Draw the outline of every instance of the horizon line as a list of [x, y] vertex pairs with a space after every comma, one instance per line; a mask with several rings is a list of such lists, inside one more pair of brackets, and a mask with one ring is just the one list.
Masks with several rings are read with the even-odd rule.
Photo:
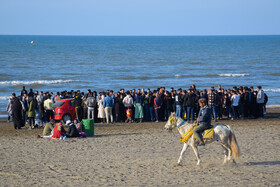
[[64, 34], [48, 34], [50, 35], [44, 34], [0, 34], [0, 36], [87, 36], [104, 37], [178, 37], [195, 36], [279, 36], [280, 34], [223, 34], [217, 34], [201, 35], [197, 34], [199, 35], [88, 35]]

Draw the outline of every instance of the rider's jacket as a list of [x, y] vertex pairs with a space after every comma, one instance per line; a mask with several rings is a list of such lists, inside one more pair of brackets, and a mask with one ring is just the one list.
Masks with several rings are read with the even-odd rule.
[[211, 119], [212, 115], [211, 117], [211, 112], [210, 108], [206, 105], [207, 106], [203, 107], [200, 108], [201, 112], [200, 110], [200, 115], [198, 121], [198, 123], [203, 125], [210, 126], [211, 126]]

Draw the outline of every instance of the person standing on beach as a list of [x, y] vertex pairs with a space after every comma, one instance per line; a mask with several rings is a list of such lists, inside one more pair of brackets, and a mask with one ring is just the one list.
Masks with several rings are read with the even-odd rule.
[[150, 91], [146, 94], [148, 94], [148, 99], [149, 113], [150, 120], [153, 122], [154, 120], [154, 103], [155, 93], [153, 93]]
[[101, 121], [103, 124], [105, 120], [105, 112], [103, 106], [104, 97], [104, 93], [102, 92], [100, 92], [98, 98], [98, 118], [102, 120]]
[[28, 97], [30, 97], [34, 98], [34, 93], [32, 88], [31, 87], [29, 94], [28, 92]]
[[[105, 111], [106, 116], [106, 120], [107, 124], [109, 124], [109, 120], [112, 124], [113, 122], [113, 116], [112, 112], [113, 104], [113, 102], [114, 104], [113, 99], [108, 92], [107, 92], [103, 102], [103, 107]], [[110, 116], [110, 120], [109, 119]]]
[[22, 116], [24, 124], [27, 124], [27, 120], [28, 118], [26, 113], [28, 110], [28, 102], [27, 97], [28, 97], [25, 93], [22, 97], [21, 101], [22, 107]]
[[216, 110], [216, 106], [215, 108], [216, 102], [216, 94], [215, 94], [213, 89], [212, 88], [209, 90], [208, 99], [208, 104], [209, 108], [212, 112], [213, 117], [215, 121], [217, 121]]
[[261, 86], [257, 86], [257, 100], [256, 98], [257, 106], [257, 113], [259, 118], [263, 118], [264, 116], [264, 114], [263, 109], [265, 100], [264, 99], [264, 91], [263, 91]]
[[181, 118], [182, 116], [181, 117], [182, 106], [181, 91], [183, 89], [179, 88], [181, 89], [178, 89], [176, 96], [175, 94], [175, 98], [176, 112], [176, 116]]
[[116, 122], [120, 122], [120, 118], [121, 120], [120, 115], [122, 102], [120, 96], [120, 94], [119, 93], [115, 93], [114, 102], [113, 113], [114, 117], [114, 121]]
[[187, 120], [189, 123], [190, 119], [190, 115], [191, 117], [191, 121], [194, 122], [194, 110], [196, 105], [197, 99], [197, 97], [195, 93], [194, 94], [194, 89], [189, 89], [188, 92], [189, 92], [187, 96], [186, 106], [187, 108]]
[[88, 109], [87, 100], [88, 96], [86, 95], [84, 95], [82, 101], [82, 119], [87, 119], [88, 117]]
[[76, 115], [76, 116], [81, 122], [82, 116], [82, 102], [81, 95], [78, 93], [75, 94], [74, 103]]
[[27, 89], [26, 91], [25, 87], [24, 85], [21, 91], [21, 96], [20, 94], [21, 98], [25, 93], [27, 96]]
[[154, 99], [154, 106], [155, 114], [156, 122], [159, 122], [160, 118], [159, 117], [159, 111], [161, 107], [163, 104], [163, 102], [159, 94], [159, 92], [156, 92], [156, 97]]
[[54, 116], [53, 113], [53, 100], [52, 102], [51, 97], [52, 96], [48, 95], [47, 100], [44, 101], [44, 107], [46, 115], [46, 121], [49, 122], [51, 117], [52, 120]]
[[29, 129], [34, 128], [35, 122], [35, 110], [36, 106], [35, 106], [36, 104], [34, 100], [36, 100], [32, 97], [28, 97], [29, 106], [28, 111], [28, 117], [29, 125]]
[[[122, 101], [127, 112], [126, 112], [127, 114], [126, 118], [127, 116], [127, 118], [126, 122], [132, 121], [132, 120], [130, 112], [131, 113], [130, 111], [132, 111], [133, 99], [129, 91], [127, 91], [126, 95], [123, 100], [124, 101]], [[128, 114], [129, 112], [129, 116]]]
[[173, 101], [171, 97], [170, 92], [166, 91], [166, 96], [164, 98], [163, 103], [164, 101], [165, 111], [165, 119], [163, 120], [168, 120], [169, 116], [171, 115], [172, 109]]
[[88, 113], [87, 111], [88, 115], [87, 118], [89, 119], [93, 119], [94, 121], [94, 112], [96, 104], [96, 100], [92, 93], [88, 93], [87, 103], [88, 109]]
[[9, 123], [12, 116], [12, 99], [10, 98], [7, 105], [6, 110], [8, 114], [8, 121], [7, 119], [8, 123]]
[[251, 93], [252, 92], [248, 91], [248, 87], [245, 86], [243, 89], [244, 99], [244, 107], [243, 105], [244, 111], [244, 118], [248, 118], [249, 117], [249, 113], [251, 98]]
[[231, 98], [231, 101], [233, 109], [234, 117], [235, 119], [239, 119], [239, 103], [240, 97], [237, 93], [236, 91], [232, 91], [232, 95], [233, 94]]
[[12, 96], [12, 105], [13, 103], [12, 112], [14, 125], [14, 129], [22, 129], [20, 128], [24, 126], [24, 123], [22, 117], [22, 105], [19, 98], [17, 98], [15, 93], [13, 93]]
[[138, 122], [142, 123], [143, 117], [144, 117], [143, 104], [143, 96], [139, 94], [141, 93], [137, 93], [136, 96], [134, 104], [135, 110], [135, 115], [134, 117], [136, 122]]

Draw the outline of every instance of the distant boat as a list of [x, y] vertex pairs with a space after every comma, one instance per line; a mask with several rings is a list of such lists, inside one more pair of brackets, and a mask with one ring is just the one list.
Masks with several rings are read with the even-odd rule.
[[29, 42], [32, 44], [34, 44], [34, 41]]

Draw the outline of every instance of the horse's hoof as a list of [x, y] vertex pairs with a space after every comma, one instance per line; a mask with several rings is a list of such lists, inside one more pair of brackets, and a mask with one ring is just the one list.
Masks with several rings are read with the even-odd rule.
[[236, 164], [236, 161], [233, 159], [230, 161], [235, 164]]
[[176, 163], [175, 162], [174, 167], [182, 166], [182, 164], [180, 163]]
[[197, 164], [198, 167], [200, 165], [200, 161], [198, 161]]

